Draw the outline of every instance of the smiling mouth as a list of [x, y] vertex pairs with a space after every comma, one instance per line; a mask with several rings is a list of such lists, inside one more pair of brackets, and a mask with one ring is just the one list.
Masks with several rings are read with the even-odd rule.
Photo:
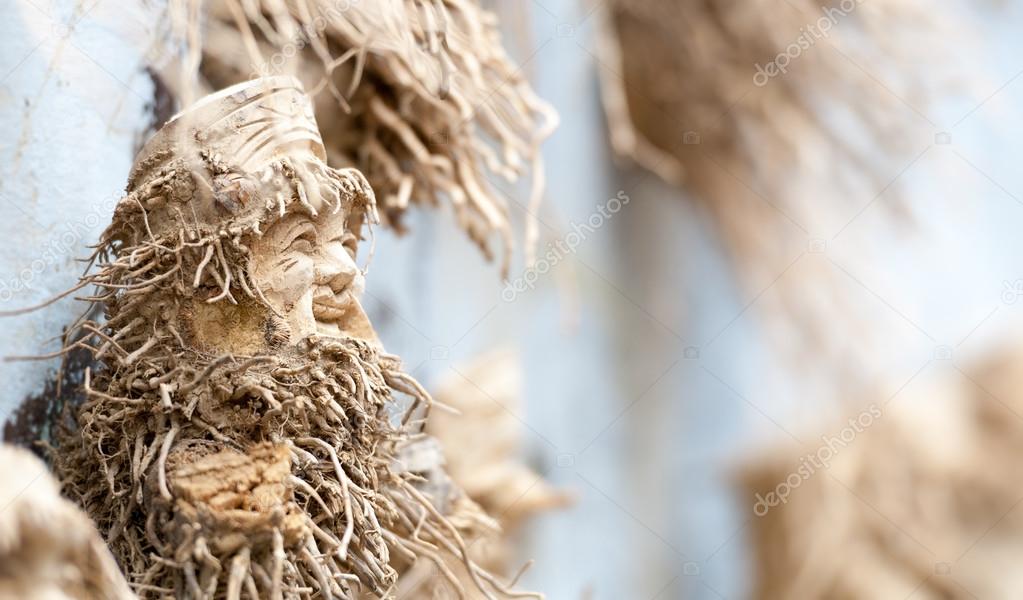
[[314, 291], [312, 301], [312, 312], [318, 335], [341, 337], [348, 336], [378, 344], [380, 343], [358, 299], [363, 288], [361, 280], [356, 279], [342, 289], [336, 292], [328, 286], [320, 286]]
[[344, 319], [351, 309], [352, 305], [347, 305], [342, 307], [334, 306], [330, 306], [322, 304], [313, 304], [313, 316], [317, 321], [326, 322], [336, 322]]
[[312, 306], [313, 315], [318, 321], [335, 322], [342, 320], [350, 314], [352, 310], [359, 306], [352, 286], [347, 286], [339, 292], [335, 292], [327, 286], [321, 286], [314, 294]]

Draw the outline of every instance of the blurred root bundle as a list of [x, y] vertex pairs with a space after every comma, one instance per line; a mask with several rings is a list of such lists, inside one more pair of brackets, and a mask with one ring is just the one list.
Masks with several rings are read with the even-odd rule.
[[754, 597], [763, 599], [796, 598], [841, 600], [868, 597], [959, 598], [1018, 597], [1023, 591], [1023, 580], [1016, 566], [1023, 547], [1023, 515], [1018, 509], [1023, 471], [1017, 458], [1023, 450], [1023, 372], [1019, 368], [1023, 354], [1019, 350], [995, 357], [976, 368], [908, 386], [885, 406], [881, 397], [871, 410], [875, 418], [850, 420], [868, 424], [853, 437], [850, 424], [841, 424], [820, 433], [821, 446], [811, 453], [785, 452], [751, 466], [744, 476], [745, 498], [755, 506], [751, 532], [757, 568]]
[[807, 253], [823, 253], [832, 240], [888, 190], [933, 141], [927, 116], [919, 112], [929, 94], [922, 73], [932, 72], [939, 62], [927, 54], [947, 43], [933, 14], [940, 9], [913, 0], [843, 1], [839, 2], [754, 0], [707, 2], [699, 0], [614, 0], [608, 4], [599, 64], [605, 109], [614, 151], [692, 193], [710, 213], [752, 294], [774, 286], [779, 312], [801, 315], [796, 337], [816, 338], [793, 351], [820, 353], [822, 333], [834, 326], [836, 306], [842, 306], [845, 321], [864, 319], [831, 284], [836, 272], [827, 261], [802, 261], [795, 276], [781, 277]]
[[434, 395], [438, 401], [457, 410], [461, 415], [437, 412], [427, 423], [425, 431], [439, 440], [444, 451], [448, 473], [468, 495], [480, 504], [488, 513], [500, 517], [502, 524], [512, 530], [532, 514], [564, 506], [571, 498], [555, 490], [521, 459], [523, 426], [518, 417], [523, 409], [521, 367], [516, 353], [508, 349], [499, 349], [485, 353], [459, 368], [438, 385]]
[[884, 75], [896, 66], [921, 65], [923, 52], [913, 44], [935, 32], [930, 10], [913, 0], [888, 0], [878, 3], [849, 0], [833, 3], [808, 0], [781, 3], [765, 0], [719, 2], [656, 0], [613, 0], [607, 9], [608, 33], [602, 40], [602, 84], [613, 149], [672, 182], [690, 186], [717, 218], [740, 258], [770, 245], [778, 234], [820, 234], [828, 215], [849, 218], [862, 203], [852, 196], [856, 182], [888, 183], [891, 157], [906, 149], [905, 136], [928, 121], [914, 107], [923, 103], [923, 82], [903, 77], [890, 84], [878, 81], [872, 70]]
[[58, 484], [48, 472], [43, 462], [26, 450], [6, 445], [0, 445], [0, 572], [0, 600], [92, 600], [98, 598], [113, 600], [131, 600], [135, 598], [91, 521], [75, 506], [61, 497]]
[[[510, 225], [508, 203], [488, 178], [491, 174], [513, 183], [532, 169], [533, 177], [529, 213], [536, 213], [544, 185], [538, 145], [554, 128], [557, 114], [533, 93], [524, 75], [508, 57], [501, 44], [495, 16], [479, 7], [476, 0], [299, 1], [285, 0], [210, 0], [198, 3], [175, 0], [170, 4], [172, 27], [188, 52], [180, 77], [168, 77], [186, 100], [195, 69], [214, 90], [253, 77], [287, 74], [300, 78], [315, 97], [316, 111], [332, 166], [357, 168], [365, 174], [376, 193], [384, 223], [401, 230], [401, 219], [411, 202], [433, 205], [449, 201], [459, 224], [491, 259], [491, 237], [498, 234], [504, 246], [503, 271], [507, 271], [514, 240]], [[527, 220], [525, 237], [528, 250], [537, 236], [535, 221]]]
[[[436, 411], [426, 423], [425, 432], [440, 442], [434, 446], [449, 478], [467, 496], [464, 506], [475, 506], [494, 518], [490, 527], [477, 526], [466, 534], [471, 559], [491, 572], [508, 575], [515, 559], [513, 538], [522, 524], [539, 513], [566, 506], [572, 500], [567, 494], [556, 491], [537, 473], [528, 467], [520, 456], [522, 449], [522, 424], [516, 417], [521, 407], [521, 372], [515, 353], [507, 350], [495, 350], [487, 353], [460, 367], [439, 385], [434, 396], [437, 402], [457, 410], [459, 414]], [[437, 565], [423, 560], [401, 578], [399, 597], [449, 597], [453, 591], [445, 579], [437, 576]], [[447, 567], [457, 574], [468, 588], [470, 580], [463, 565], [449, 558]], [[463, 518], [452, 521], [478, 525], [480, 521]]]

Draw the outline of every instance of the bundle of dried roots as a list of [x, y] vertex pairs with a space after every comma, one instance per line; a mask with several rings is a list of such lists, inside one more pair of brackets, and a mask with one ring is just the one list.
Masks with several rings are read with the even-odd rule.
[[60, 496], [58, 485], [42, 462], [28, 451], [11, 446], [0, 445], [0, 570], [0, 600], [90, 600], [98, 598], [114, 600], [131, 600], [135, 598], [91, 522], [79, 509]]
[[773, 286], [783, 312], [799, 315], [806, 329], [795, 333], [818, 337], [834, 323], [833, 306], [840, 305], [846, 315], [856, 312], [830, 283], [841, 276], [827, 261], [801, 261], [800, 270], [812, 269], [809, 277], [794, 277], [787, 271], [808, 252], [819, 253], [886, 192], [933, 141], [933, 125], [922, 111], [929, 96], [923, 72], [934, 73], [938, 61], [925, 55], [946, 44], [934, 6], [913, 0], [859, 1], [775, 0], [614, 0], [606, 4], [606, 32], [601, 38], [600, 75], [611, 140], [616, 153], [689, 190], [709, 211], [752, 294]]
[[518, 419], [522, 409], [520, 365], [514, 351], [496, 350], [481, 355], [451, 374], [437, 386], [434, 396], [438, 401], [457, 410], [459, 414], [437, 412], [426, 424], [425, 431], [439, 440], [445, 456], [446, 469], [454, 481], [489, 514], [498, 515], [504, 528], [512, 530], [533, 514], [564, 506], [570, 497], [556, 490], [523, 461], [522, 422]]
[[[779, 232], [821, 234], [822, 218], [829, 212], [843, 218], [854, 214], [858, 205], [849, 195], [859, 190], [846, 186], [866, 177], [868, 183], [889, 182], [892, 155], [906, 149], [906, 135], [929, 125], [919, 108], [927, 97], [921, 79], [902, 72], [883, 83], [878, 78], [905, 64], [921, 65], [923, 53], [915, 44], [938, 29], [929, 9], [913, 0], [891, 0], [878, 4], [851, 0], [835, 3], [808, 0], [780, 3], [764, 0], [721, 2], [654, 0], [613, 0], [607, 9], [608, 33], [602, 40], [602, 86], [614, 149], [672, 182], [688, 185], [708, 204], [741, 254], [767, 245]], [[927, 140], [907, 146], [918, 152]], [[833, 204], [827, 196], [839, 196]]]
[[990, 597], [1016, 597], [1023, 592], [1023, 578], [1016, 576], [1018, 557], [1023, 550], [1023, 520], [1018, 509], [1023, 471], [1017, 458], [1023, 450], [1023, 397], [1021, 391], [1020, 353], [1016, 351], [973, 368], [925, 384], [917, 383], [899, 393], [882, 411], [882, 403], [845, 423], [821, 432], [819, 448], [799, 457], [788, 451], [751, 465], [744, 477], [745, 498], [755, 506], [751, 524], [756, 570], [754, 597], [766, 600], [780, 598], [837, 599], [896, 597], [972, 599]]
[[[316, 111], [332, 166], [355, 167], [365, 174], [376, 192], [384, 222], [400, 230], [402, 217], [411, 202], [435, 205], [447, 199], [460, 225], [488, 256], [492, 257], [491, 238], [497, 233], [505, 245], [503, 271], [507, 271], [513, 240], [507, 203], [488, 178], [492, 175], [514, 182], [532, 169], [533, 179], [529, 213], [535, 213], [542, 194], [543, 177], [538, 146], [556, 125], [556, 113], [533, 93], [523, 74], [507, 56], [501, 44], [495, 16], [479, 7], [476, 0], [389, 0], [381, 2], [318, 0], [211, 0], [202, 4], [177, 0], [169, 4], [174, 31], [187, 48], [181, 76], [170, 75], [186, 100], [195, 68], [214, 90], [253, 77], [287, 74], [300, 78], [316, 97]], [[532, 218], [526, 225], [526, 247], [530, 249], [537, 232]]]
[[[556, 490], [522, 461], [521, 423], [516, 416], [521, 404], [519, 366], [513, 352], [495, 351], [484, 354], [460, 368], [438, 386], [435, 395], [437, 402], [457, 410], [458, 414], [437, 411], [426, 423], [425, 431], [440, 443], [433, 446], [445, 471], [455, 486], [463, 491], [467, 498], [462, 503], [464, 516], [456, 521], [469, 525], [466, 537], [471, 558], [491, 572], [508, 574], [514, 566], [514, 536], [522, 524], [539, 513], [565, 506], [571, 501], [569, 495]], [[416, 593], [423, 597], [449, 597], [451, 592], [446, 579], [437, 576], [436, 565], [422, 563], [402, 576], [399, 585], [406, 594]], [[449, 558], [448, 567], [468, 586], [471, 580], [463, 566]], [[483, 514], [492, 515], [495, 522], [491, 527], [472, 517], [471, 507], [480, 507]]]

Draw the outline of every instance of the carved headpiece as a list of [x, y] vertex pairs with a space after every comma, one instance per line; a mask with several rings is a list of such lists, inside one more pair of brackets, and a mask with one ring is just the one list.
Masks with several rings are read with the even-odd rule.
[[325, 163], [326, 155], [309, 100], [300, 83], [293, 77], [272, 77], [243, 82], [206, 97], [174, 117], [149, 140], [137, 157], [128, 181], [128, 192], [115, 211], [127, 224], [142, 216], [140, 208], [145, 209], [148, 231], [157, 237], [183, 229], [201, 234], [215, 229], [258, 229], [260, 224], [284, 216], [295, 204], [314, 216], [323, 210], [342, 210], [361, 221], [364, 210], [375, 221], [375, 199], [363, 175], [354, 169], [331, 169]]

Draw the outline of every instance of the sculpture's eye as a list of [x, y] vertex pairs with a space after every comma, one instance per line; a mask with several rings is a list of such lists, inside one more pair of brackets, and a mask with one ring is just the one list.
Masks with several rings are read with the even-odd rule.
[[312, 254], [315, 250], [317, 246], [317, 233], [315, 227], [310, 223], [306, 223], [293, 231], [293, 236], [286, 247], [288, 251], [300, 252], [304, 254]]

